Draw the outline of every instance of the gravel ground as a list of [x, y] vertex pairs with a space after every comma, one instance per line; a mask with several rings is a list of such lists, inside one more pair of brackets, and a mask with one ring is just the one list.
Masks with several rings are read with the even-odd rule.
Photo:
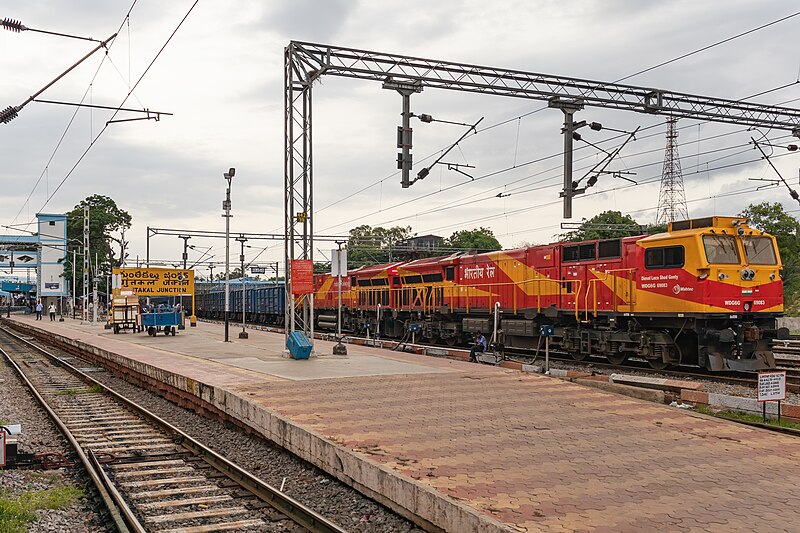
[[[30, 532], [104, 532], [113, 530], [107, 528], [94, 503], [95, 495], [93, 491], [86, 490], [88, 479], [80, 466], [56, 470], [0, 469], [0, 491], [16, 497], [27, 491], [52, 489], [57, 487], [70, 486], [84, 489], [84, 496], [68, 508], [61, 510], [37, 510], [39, 520], [28, 527]], [[19, 449], [20, 453], [52, 452], [69, 454], [69, 446], [50, 420], [46, 413], [30, 395], [26, 386], [21, 383], [12, 368], [3, 359], [0, 363], [0, 421], [11, 424], [22, 423], [22, 433], [19, 439]]]
[[[670, 373], [667, 377], [671, 379], [676, 379], [694, 382], [703, 383], [705, 392], [757, 399], [757, 391], [755, 387], [725, 383], [715, 381], [713, 375], [706, 378], [700, 378], [693, 376], [687, 376], [683, 377], [678, 374]], [[615, 369], [607, 368], [601, 365], [585, 364], [559, 360], [551, 360], [550, 364], [551, 368], [589, 372], [608, 375], [615, 373], [634, 376], [659, 377], [656, 371], [639, 370], [635, 368]], [[789, 404], [800, 405], [800, 394], [787, 391], [785, 403]], [[536, 363], [541, 364], [541, 360]]]
[[246, 434], [238, 428], [213, 420], [209, 420], [176, 405], [154, 394], [132, 385], [105, 372], [92, 372], [93, 377], [178, 427], [233, 462], [275, 487], [285, 487], [283, 491], [351, 532], [423, 532], [414, 524], [361, 494], [350, 487], [261, 438]]

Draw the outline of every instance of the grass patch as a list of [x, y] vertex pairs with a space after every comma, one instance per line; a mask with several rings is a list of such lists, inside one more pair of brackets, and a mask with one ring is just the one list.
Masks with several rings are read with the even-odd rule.
[[84, 389], [71, 388], [56, 392], [56, 395], [77, 395], [84, 394], [99, 393], [103, 391], [102, 385], [97, 384], [93, 384], [90, 388]]
[[35, 511], [42, 509], [63, 509], [68, 507], [83, 496], [83, 491], [75, 487], [59, 487], [41, 491], [29, 491], [17, 496], [0, 493], [0, 533], [24, 533], [27, 529], [27, 524], [37, 521], [38, 517]]
[[[763, 423], [763, 416], [759, 414], [755, 414], [729, 410], [716, 410], [706, 406], [699, 405], [696, 409], [698, 412], [709, 415], [739, 421], [759, 423]], [[783, 418], [778, 424], [777, 415], [768, 414], [767, 424], [792, 429], [800, 430], [800, 422]]]

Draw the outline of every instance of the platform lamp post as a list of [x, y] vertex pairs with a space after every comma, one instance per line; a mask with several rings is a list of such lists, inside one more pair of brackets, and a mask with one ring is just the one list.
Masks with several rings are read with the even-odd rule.
[[[188, 241], [192, 236], [179, 235], [179, 239], [183, 239], [184, 241], [183, 252], [182, 256], [183, 264], [183, 271], [187, 270], [188, 250]], [[184, 304], [183, 283], [181, 283], [180, 308], [181, 306], [181, 320], [178, 329], [181, 330], [185, 329], [185, 326], [183, 318], [185, 316], [184, 309], [185, 309]]]
[[239, 334], [239, 339], [248, 339], [248, 334], [246, 331], [246, 313], [247, 299], [244, 262], [245, 257], [244, 252], [245, 243], [248, 239], [242, 235], [235, 240], [241, 243], [241, 252], [240, 256], [241, 270], [242, 296], [242, 330]]
[[231, 185], [231, 181], [235, 174], [235, 168], [231, 167], [228, 172], [223, 174], [226, 181], [227, 181], [226, 198], [223, 203], [223, 208], [225, 212], [222, 216], [226, 218], [226, 227], [225, 238], [226, 242], [225, 265], [225, 307], [224, 312], [225, 318], [224, 341], [229, 343], [229, 324], [230, 302], [230, 246], [229, 242], [231, 210], [231, 202], [230, 197]]

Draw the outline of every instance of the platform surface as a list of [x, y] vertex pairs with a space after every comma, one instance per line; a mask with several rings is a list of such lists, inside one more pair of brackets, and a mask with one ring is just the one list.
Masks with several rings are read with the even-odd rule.
[[[457, 361], [349, 345], [347, 356], [330, 356], [333, 343], [314, 341], [318, 356], [296, 362], [283, 355], [284, 335], [250, 330], [248, 339], [237, 339], [239, 329], [231, 327], [230, 342], [224, 343], [222, 326], [203, 322], [172, 337], [113, 332], [70, 320], [62, 323], [17, 316], [14, 320], [62, 335], [225, 391], [269, 415], [288, 420], [310, 436], [342, 449], [356, 462], [343, 461], [355, 479], [365, 465], [376, 466], [404, 482], [423, 488], [439, 500], [430, 519], [455, 531], [479, 530], [538, 531], [800, 531], [800, 439], [617, 395], [539, 375]], [[403, 494], [385, 494], [393, 500], [403, 500]], [[293, 450], [302, 457], [307, 443]]]

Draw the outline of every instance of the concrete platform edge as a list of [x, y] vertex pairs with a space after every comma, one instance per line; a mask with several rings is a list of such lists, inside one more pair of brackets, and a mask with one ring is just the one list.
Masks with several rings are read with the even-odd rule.
[[450, 531], [457, 532], [478, 531], [490, 533], [515, 531], [507, 525], [443, 494], [437, 492], [432, 488], [375, 463], [351, 450], [254, 404], [226, 389], [205, 384], [189, 377], [177, 374], [71, 338], [15, 321], [5, 321], [19, 332], [47, 341], [53, 341], [80, 350], [85, 350], [100, 360], [106, 360], [117, 367], [128, 371], [124, 378], [129, 379], [131, 372], [147, 378], [139, 381], [162, 383], [198, 400], [197, 411], [204, 411], [203, 404], [207, 404], [238, 421], [262, 436], [418, 524], [430, 531]]

